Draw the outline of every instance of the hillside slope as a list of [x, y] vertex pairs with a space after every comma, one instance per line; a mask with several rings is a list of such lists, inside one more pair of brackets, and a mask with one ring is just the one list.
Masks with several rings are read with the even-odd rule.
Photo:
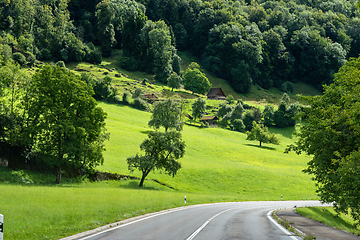
[[[268, 145], [258, 148], [258, 142], [246, 141], [246, 134], [217, 128], [200, 128], [184, 125], [183, 138], [187, 145], [185, 157], [181, 161], [183, 167], [174, 178], [157, 172], [149, 174], [148, 179], [155, 179], [168, 185], [180, 191], [186, 192], [227, 195], [244, 200], [277, 200], [282, 195], [288, 199], [312, 199], [316, 198], [314, 185], [309, 176], [301, 172], [305, 168], [309, 157], [283, 153], [286, 146], [292, 142], [291, 133], [294, 129], [276, 130], [281, 140], [280, 146]], [[139, 111], [126, 106], [99, 103], [101, 107], [108, 113], [107, 127], [111, 135], [110, 139], [106, 144], [105, 161], [104, 165], [99, 167], [100, 170], [128, 174], [126, 159], [140, 151], [139, 146], [146, 137], [147, 132], [151, 130], [147, 125], [151, 115], [150, 113]], [[133, 172], [135, 176], [140, 176], [140, 172]]]

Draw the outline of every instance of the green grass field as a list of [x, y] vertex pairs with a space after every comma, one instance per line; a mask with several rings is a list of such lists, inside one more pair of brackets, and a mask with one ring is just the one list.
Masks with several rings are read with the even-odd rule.
[[[97, 183], [87, 182], [66, 182], [59, 186], [49, 184], [46, 178], [42, 184], [39, 179], [34, 179], [24, 171], [13, 173], [15, 179], [21, 179], [15, 183], [6, 183], [0, 180], [0, 212], [5, 218], [4, 239], [56, 239], [134, 216], [184, 205], [183, 198], [187, 196], [188, 204], [228, 201], [270, 200], [280, 200], [281, 194], [285, 200], [306, 199], [316, 199], [315, 187], [309, 176], [300, 171], [306, 167], [309, 157], [283, 153], [287, 144], [293, 142], [292, 136], [293, 128], [275, 130], [281, 140], [281, 145], [265, 145], [259, 149], [258, 142], [245, 141], [245, 134], [217, 128], [199, 128], [185, 125], [182, 134], [187, 146], [185, 156], [181, 161], [183, 167], [174, 178], [162, 173], [156, 172], [149, 174], [143, 190], [137, 187], [139, 182], [134, 180], [106, 181]], [[129, 174], [126, 163], [126, 158], [139, 152], [139, 146], [151, 129], [146, 125], [150, 118], [150, 113], [139, 111], [126, 106], [102, 103], [98, 104], [108, 113], [107, 128], [111, 134], [110, 140], [106, 142], [105, 162], [98, 170], [124, 174]], [[157, 184], [149, 179], [155, 179], [175, 189], [175, 190]], [[140, 176], [140, 172], [133, 172], [133, 176]], [[41, 178], [35, 174], [33, 178]]]

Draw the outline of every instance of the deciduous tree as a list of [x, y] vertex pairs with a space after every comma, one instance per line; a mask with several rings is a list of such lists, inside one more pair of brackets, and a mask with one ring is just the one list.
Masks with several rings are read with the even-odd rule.
[[148, 124], [151, 127], [155, 127], [153, 128], [157, 129], [161, 127], [164, 127], [166, 132], [169, 129], [181, 130], [182, 128], [182, 124], [180, 120], [181, 111], [177, 103], [170, 99], [168, 99], [168, 100], [156, 103], [151, 119]]
[[267, 130], [269, 129], [261, 124], [257, 124], [256, 121], [253, 121], [253, 125], [252, 130], [247, 132], [247, 140], [254, 141], [254, 140], [259, 141], [259, 145], [261, 148], [261, 144], [264, 143], [269, 143], [273, 144], [278, 145], [280, 141], [273, 132], [273, 134], [272, 134]]
[[203, 72], [197, 68], [192, 69], [188, 68], [185, 73], [183, 77], [184, 88], [191, 91], [195, 93], [203, 94], [207, 93], [210, 89], [211, 85], [208, 79]]
[[305, 117], [306, 124], [302, 125], [300, 130], [297, 134], [299, 138], [294, 145], [290, 145], [287, 149], [287, 151], [293, 150], [299, 154], [302, 152], [312, 156], [307, 168], [303, 172], [313, 175], [321, 201], [334, 204], [336, 211], [347, 213], [349, 209], [351, 214], [358, 223], [360, 220], [360, 191], [359, 187], [360, 177], [359, 175], [360, 167], [360, 131], [360, 104], [359, 100], [360, 96], [360, 58], [347, 62], [335, 75], [334, 83], [324, 87], [324, 92], [322, 96], [306, 97], [301, 97], [302, 101], [310, 107], [304, 109], [301, 115]]
[[128, 168], [131, 172], [138, 170], [142, 172], [141, 180], [139, 186], [142, 187], [145, 179], [151, 171], [156, 170], [164, 170], [168, 174], [174, 177], [179, 169], [181, 168], [181, 163], [177, 160], [185, 155], [185, 143], [181, 137], [181, 133], [176, 131], [161, 132], [157, 131], [152, 131], [148, 133], [148, 138], [140, 145], [140, 149], [146, 153], [144, 155], [140, 155], [136, 154], [135, 156], [127, 158]]
[[56, 181], [59, 185], [61, 181], [62, 171], [63, 167], [69, 166], [73, 166], [77, 168], [84, 167], [93, 168], [98, 165], [103, 163], [103, 155], [104, 147], [103, 142], [107, 137], [104, 130], [106, 114], [101, 108], [97, 106], [97, 102], [92, 97], [93, 92], [91, 88], [77, 76], [73, 73], [61, 67], [53, 65], [45, 65], [34, 74], [25, 101], [28, 118], [27, 127], [24, 136], [28, 139], [28, 143], [32, 146], [32, 151], [43, 156], [47, 164], [57, 167]]

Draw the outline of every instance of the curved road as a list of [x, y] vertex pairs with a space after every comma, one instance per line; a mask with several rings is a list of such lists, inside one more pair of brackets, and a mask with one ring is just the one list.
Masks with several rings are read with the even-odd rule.
[[301, 239], [288, 232], [274, 221], [269, 215], [272, 210], [297, 206], [319, 206], [322, 204], [318, 201], [269, 201], [267, 202], [244, 202], [224, 203], [197, 205], [165, 211], [146, 216], [91, 235], [74, 238], [72, 239], [93, 240], [118, 240], [122, 239], [127, 240], [145, 240], [149, 239], [164, 240], [208, 240], [212, 239], [217, 240], [225, 239], [254, 240], [264, 240], [271, 239], [282, 240]]

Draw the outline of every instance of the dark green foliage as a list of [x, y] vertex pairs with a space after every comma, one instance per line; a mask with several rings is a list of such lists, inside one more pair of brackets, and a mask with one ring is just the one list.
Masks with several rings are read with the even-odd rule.
[[298, 112], [300, 107], [297, 103], [289, 105], [283, 100], [282, 100], [279, 105], [277, 110], [274, 113], [274, 125], [277, 127], [282, 127], [295, 126], [296, 123], [295, 118], [295, 117]]
[[17, 52], [13, 54], [13, 58], [16, 62], [22, 66], [24, 66], [26, 63], [26, 58], [22, 53], [18, 52]]
[[110, 56], [112, 52], [112, 48], [116, 42], [115, 37], [114, 27], [112, 23], [114, 16], [114, 11], [111, 7], [110, 2], [110, 0], [103, 0], [103, 1], [99, 3], [96, 7], [96, 16], [98, 20], [98, 24], [97, 38], [100, 43], [101, 50], [103, 56]]
[[329, 203], [334, 203], [335, 209], [338, 212], [348, 213], [349, 210], [354, 219], [358, 222], [360, 221], [360, 214], [359, 173], [359, 162], [360, 156], [359, 151], [360, 147], [359, 142], [359, 104], [360, 82], [359, 80], [360, 58], [347, 62], [335, 75], [334, 83], [325, 87], [323, 95], [312, 97], [301, 97], [302, 102], [310, 107], [304, 108], [299, 117], [307, 116], [305, 121], [297, 135], [299, 138], [295, 145], [290, 145], [286, 151], [292, 150], [299, 154], [304, 152], [312, 157], [305, 172], [311, 174], [317, 185], [317, 191], [322, 201]]
[[85, 60], [88, 62], [95, 64], [101, 64], [102, 60], [102, 56], [101, 54], [94, 51], [89, 52], [85, 57]]
[[29, 54], [28, 58], [27, 56], [28, 66], [32, 67], [33, 65], [34, 67], [35, 61], [36, 63], [36, 58], [34, 54]]
[[268, 127], [269, 127], [273, 126], [274, 122], [274, 107], [271, 105], [266, 105], [264, 110], [262, 114], [264, 121], [264, 125]]
[[234, 120], [233, 120], [231, 124], [231, 128], [236, 131], [243, 132], [245, 132], [245, 126], [242, 119], [236, 119]]
[[222, 103], [219, 105], [219, 109], [217, 113], [217, 116], [220, 118], [224, 117], [225, 115], [232, 112], [233, 108], [233, 106], [229, 105], [225, 104], [227, 103]]
[[251, 131], [252, 127], [253, 127], [253, 123], [255, 120], [254, 116], [253, 115], [251, 110], [246, 110], [243, 117], [243, 122], [245, 126], [245, 130], [247, 131]]
[[123, 104], [129, 104], [129, 100], [130, 94], [128, 92], [124, 92], [122, 96], [122, 100]]
[[139, 68], [137, 60], [133, 57], [121, 57], [119, 63], [120, 63], [120, 67], [125, 69], [126, 70], [131, 71], [135, 71]]
[[292, 93], [294, 88], [294, 84], [291, 82], [288, 81], [284, 82], [281, 86], [281, 91], [285, 92], [286, 93]]
[[180, 75], [180, 64], [181, 58], [176, 54], [174, 54], [172, 58], [172, 67], [173, 71], [179, 75]]

